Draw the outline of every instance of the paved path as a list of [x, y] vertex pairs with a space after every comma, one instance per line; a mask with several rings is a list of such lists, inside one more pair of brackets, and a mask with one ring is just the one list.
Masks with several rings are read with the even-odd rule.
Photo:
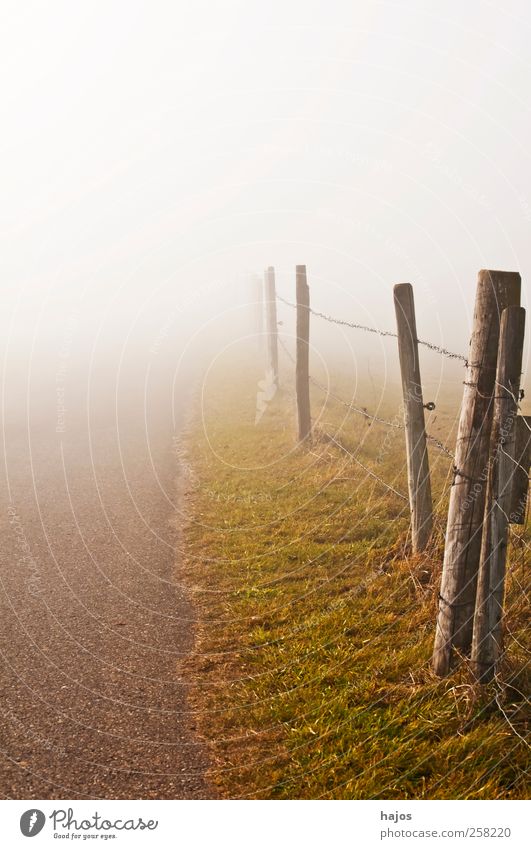
[[161, 403], [160, 421], [153, 421], [153, 398], [148, 402], [148, 436], [145, 429], [143, 387], [139, 385], [119, 407], [117, 424], [113, 392], [94, 405], [72, 395], [66, 397], [65, 433], [56, 433], [57, 411], [30, 410], [31, 434], [23, 421], [9, 421], [5, 429], [5, 466], [1, 473], [0, 620], [0, 758], [0, 795], [5, 798], [200, 798], [212, 796], [203, 776], [206, 766], [205, 752], [194, 736], [193, 720], [187, 713], [185, 682], [179, 681], [179, 658], [189, 651], [193, 638], [193, 609], [178, 584], [178, 521], [178, 469], [172, 450], [171, 416]]

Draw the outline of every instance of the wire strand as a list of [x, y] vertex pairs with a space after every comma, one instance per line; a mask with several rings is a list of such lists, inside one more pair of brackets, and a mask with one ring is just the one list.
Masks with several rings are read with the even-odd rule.
[[[308, 307], [309, 312], [313, 315], [334, 324], [360, 330], [378, 335], [384, 337], [398, 338], [398, 333], [348, 321], [343, 319], [339, 319]], [[428, 341], [417, 339], [418, 344], [440, 354], [446, 358], [459, 360], [466, 364], [469, 363], [466, 356], [456, 353]], [[297, 305], [291, 302], [277, 294], [277, 299], [291, 308], [297, 309]]]

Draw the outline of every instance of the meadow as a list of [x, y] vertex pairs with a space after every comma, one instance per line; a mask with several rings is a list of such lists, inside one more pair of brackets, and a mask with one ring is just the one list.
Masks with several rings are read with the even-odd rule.
[[[361, 415], [313, 385], [314, 436], [310, 445], [296, 445], [293, 388], [285, 382], [255, 422], [258, 371], [251, 362], [234, 371], [222, 365], [199, 401], [184, 443], [189, 470], [183, 577], [192, 596], [199, 622], [195, 650], [183, 669], [193, 682], [188, 696], [199, 734], [208, 742], [213, 765], [209, 777], [222, 796], [234, 798], [448, 799], [524, 798], [528, 748], [525, 742], [526, 612], [525, 567], [530, 535], [520, 526], [511, 526], [504, 661], [496, 682], [486, 688], [473, 685], [465, 657], [450, 677], [438, 680], [430, 669], [452, 459], [433, 441], [429, 444], [436, 525], [428, 551], [413, 557], [410, 546], [405, 453], [398, 388], [387, 392], [377, 414], [389, 423], [372, 422], [363, 415], [363, 396], [370, 397], [371, 387], [357, 387]], [[447, 397], [428, 418], [427, 429], [439, 441], [453, 450], [460, 397]], [[337, 373], [331, 382], [335, 397], [348, 399], [348, 382]]]

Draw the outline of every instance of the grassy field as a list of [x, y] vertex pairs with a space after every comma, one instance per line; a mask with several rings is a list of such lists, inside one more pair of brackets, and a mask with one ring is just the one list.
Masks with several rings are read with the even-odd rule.
[[[431, 551], [418, 558], [410, 554], [403, 432], [348, 413], [343, 406], [314, 388], [315, 439], [308, 449], [295, 446], [293, 398], [289, 386], [278, 392], [256, 425], [255, 410], [258, 374], [251, 366], [227, 371], [221, 368], [210, 377], [202, 410], [187, 434], [189, 524], [185, 536], [185, 579], [193, 595], [200, 622], [196, 650], [185, 669], [194, 682], [189, 696], [200, 733], [211, 743], [212, 779], [221, 796], [263, 798], [520, 798], [525, 796], [524, 777], [528, 748], [518, 735], [524, 735], [525, 605], [523, 589], [525, 544], [520, 528], [513, 528], [508, 595], [507, 653], [499, 683], [481, 691], [471, 685], [466, 663], [451, 677], [441, 682], [430, 673], [429, 663], [433, 637], [451, 459], [435, 448], [430, 449], [437, 520]], [[429, 431], [453, 447], [457, 399], [431, 417]], [[378, 414], [399, 423], [399, 399], [386, 391], [386, 404]], [[347, 385], [338, 382], [333, 389], [347, 398]], [[384, 480], [394, 491], [381, 484], [366, 469]]]

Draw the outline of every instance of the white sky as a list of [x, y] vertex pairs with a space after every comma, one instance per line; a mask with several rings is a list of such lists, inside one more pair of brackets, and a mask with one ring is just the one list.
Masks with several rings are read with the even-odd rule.
[[94, 2], [1, 0], [0, 73], [2, 87], [0, 234], [1, 330], [16, 305], [20, 333], [37, 320], [53, 330], [65, 311], [79, 309], [87, 317], [109, 309], [130, 319], [147, 298], [166, 310], [206, 284], [275, 264], [283, 294], [292, 296], [295, 263], [307, 263], [314, 307], [392, 328], [392, 284], [406, 279], [415, 285], [420, 335], [466, 351], [477, 269], [487, 267], [521, 271], [524, 287], [531, 274], [531, 171], [530, 167], [531, 9], [527, 2], [377, 2], [373, 0], [281, 2]]

